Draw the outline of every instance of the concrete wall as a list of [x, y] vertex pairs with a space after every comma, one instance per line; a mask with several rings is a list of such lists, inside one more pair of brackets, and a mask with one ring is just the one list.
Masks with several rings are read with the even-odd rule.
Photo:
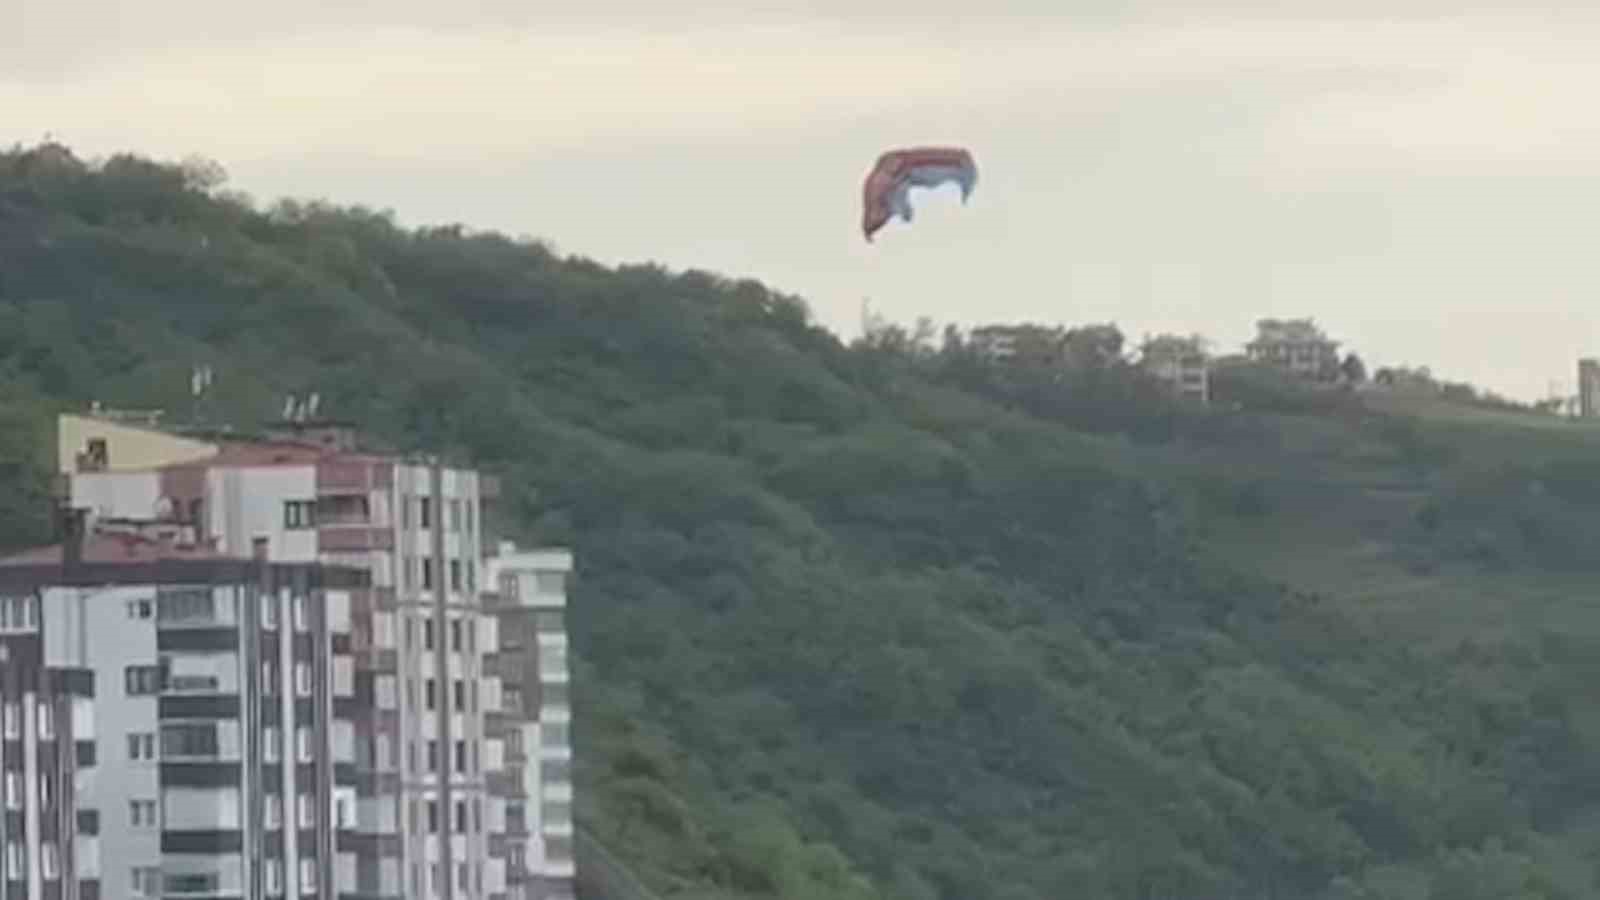
[[219, 552], [249, 557], [256, 537], [267, 537], [271, 558], [282, 562], [314, 562], [317, 557], [317, 532], [315, 528], [285, 529], [284, 504], [288, 501], [314, 501], [316, 497], [316, 471], [314, 465], [294, 466], [217, 468], [208, 471], [209, 527], [211, 536], [219, 540]]
[[[128, 734], [153, 734], [159, 744], [156, 696], [126, 696], [125, 668], [132, 665], [153, 665], [157, 660], [154, 587], [142, 586], [96, 590], [59, 589], [46, 599], [47, 633], [54, 630], [56, 619], [70, 609], [86, 637], [87, 659], [73, 658], [74, 640], [52, 645], [52, 652], [94, 672], [96, 691], [93, 713], [98, 750], [96, 767], [80, 771], [79, 807], [100, 811], [99, 866], [109, 896], [126, 896], [134, 868], [161, 866], [159, 825], [131, 826], [130, 800], [160, 802], [158, 761], [151, 759], [129, 759]], [[150, 617], [144, 620], [136, 615], [141, 601], [148, 602]], [[130, 616], [130, 602], [136, 613]]]
[[91, 439], [103, 439], [107, 442], [110, 469], [142, 469], [201, 459], [214, 455], [219, 449], [216, 445], [83, 416], [65, 414], [58, 417], [58, 473], [72, 473], [76, 468], [76, 455], [86, 450]]
[[88, 507], [98, 517], [148, 518], [155, 515], [160, 494], [160, 478], [156, 471], [144, 472], [123, 472], [87, 473], [73, 476], [71, 480], [71, 502], [74, 507]]

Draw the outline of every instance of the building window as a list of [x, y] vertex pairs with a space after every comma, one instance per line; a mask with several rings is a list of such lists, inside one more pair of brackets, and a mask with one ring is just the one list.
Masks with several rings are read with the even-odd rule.
[[44, 842], [41, 849], [41, 865], [43, 878], [48, 881], [53, 881], [59, 879], [59, 864], [58, 847], [55, 842]]
[[455, 745], [454, 759], [455, 763], [454, 769], [458, 773], [464, 773], [466, 769], [466, 742], [463, 740], [456, 740]]
[[281, 797], [275, 793], [264, 796], [264, 809], [265, 829], [270, 830], [280, 830], [282, 823]]
[[305, 858], [300, 861], [300, 889], [302, 894], [315, 894], [317, 890], [317, 868], [315, 859]]
[[266, 890], [270, 894], [278, 894], [283, 892], [283, 861], [275, 858], [268, 861], [265, 871]]
[[5, 773], [4, 781], [5, 785], [5, 800], [7, 808], [11, 810], [21, 810], [23, 806], [23, 791], [22, 772], [12, 770]]
[[430, 711], [435, 710], [437, 705], [436, 686], [434, 679], [426, 679], [424, 683], [424, 688], [425, 708]]
[[432, 590], [434, 585], [433, 570], [433, 559], [424, 557], [421, 561], [421, 586], [423, 590]]
[[423, 631], [424, 649], [430, 651], [434, 649], [435, 640], [434, 629], [434, 622], [430, 619], [425, 619], [423, 623]]
[[431, 800], [427, 800], [427, 807], [428, 830], [430, 834], [437, 833], [439, 825], [438, 820], [438, 810], [437, 801]]
[[40, 805], [41, 809], [48, 809], [54, 804], [54, 783], [50, 777], [42, 774], [39, 778], [39, 791]]
[[163, 758], [215, 759], [221, 755], [221, 749], [217, 725], [213, 722], [195, 722], [178, 724], [166, 724], [161, 727], [161, 753]]
[[419, 526], [422, 530], [431, 528], [432, 511], [431, 498], [424, 497], [419, 499]]
[[558, 802], [548, 802], [543, 804], [541, 816], [543, 822], [546, 826], [567, 827], [572, 825], [572, 812], [570, 803]]
[[291, 530], [313, 528], [315, 523], [315, 501], [284, 501], [284, 528]]
[[127, 611], [129, 619], [150, 619], [152, 612], [152, 603], [147, 599], [139, 599], [127, 601]]
[[128, 666], [125, 670], [125, 687], [127, 695], [131, 696], [154, 695], [160, 691], [160, 669], [155, 666]]
[[468, 807], [465, 800], [457, 800], [455, 806], [456, 818], [455, 827], [456, 833], [464, 833], [468, 831]]
[[214, 597], [210, 589], [201, 588], [163, 593], [157, 599], [157, 621], [166, 624], [195, 624], [210, 623], [216, 621]]
[[262, 732], [263, 759], [268, 762], [275, 762], [279, 761], [280, 743], [280, 733], [278, 728], [274, 726], [265, 726]]
[[447, 528], [450, 533], [454, 533], [458, 531], [460, 527], [461, 509], [461, 503], [459, 499], [452, 499], [448, 501], [447, 512]]
[[269, 696], [277, 694], [276, 688], [277, 682], [277, 671], [275, 662], [269, 660], [262, 663], [262, 694]]
[[294, 629], [303, 633], [309, 630], [309, 623], [307, 607], [307, 598], [303, 595], [296, 595], [293, 600]]
[[315, 807], [312, 793], [301, 793], [298, 797], [298, 820], [300, 829], [309, 829], [315, 827]]
[[309, 662], [295, 662], [295, 671], [296, 691], [299, 696], [307, 697], [312, 695], [312, 675]]
[[451, 637], [451, 650], [458, 653], [462, 651], [463, 643], [463, 633], [462, 621], [458, 619], [450, 621]]
[[453, 686], [453, 690], [454, 710], [459, 711], [466, 709], [465, 682], [460, 679], [455, 679]]
[[127, 735], [128, 759], [134, 761], [149, 761], [156, 759], [156, 748], [155, 735], [151, 733], [131, 733]]
[[0, 597], [0, 631], [36, 631], [38, 614], [35, 596], [18, 596], [16, 597]]
[[55, 736], [54, 709], [48, 701], [40, 701], [37, 706], [39, 739], [44, 740], [53, 740]]
[[434, 773], [438, 773], [440, 769], [439, 750], [439, 745], [437, 739], [429, 739], [427, 746], [428, 770]]
[[156, 800], [131, 800], [129, 804], [130, 814], [130, 824], [135, 827], [153, 828], [158, 825]]
[[458, 558], [449, 560], [450, 589], [459, 593], [462, 589], [462, 571], [461, 562]]
[[277, 598], [272, 595], [264, 595], [260, 598], [261, 618], [263, 628], [269, 630], [277, 630], [279, 618]]
[[313, 758], [313, 743], [312, 732], [308, 727], [300, 726], [296, 730], [298, 761], [304, 763], [310, 763]]
[[541, 731], [542, 744], [543, 748], [565, 748], [569, 742], [569, 730], [566, 723], [556, 722], [543, 723]]
[[415, 742], [407, 742], [407, 751], [408, 771], [413, 774], [418, 773], [417, 752], [417, 746]]
[[541, 685], [542, 705], [547, 708], [552, 707], [565, 707], [569, 705], [569, 692], [567, 684], [558, 682]]

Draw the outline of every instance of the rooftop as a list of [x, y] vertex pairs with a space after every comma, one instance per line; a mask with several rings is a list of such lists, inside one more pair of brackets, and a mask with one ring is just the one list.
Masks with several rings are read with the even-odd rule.
[[[128, 533], [97, 533], [84, 540], [81, 561], [87, 563], [148, 563], [172, 561], [248, 561], [224, 555], [207, 545], [182, 544], [142, 534]], [[65, 544], [57, 544], [32, 549], [0, 559], [0, 567], [13, 567], [63, 564]]]

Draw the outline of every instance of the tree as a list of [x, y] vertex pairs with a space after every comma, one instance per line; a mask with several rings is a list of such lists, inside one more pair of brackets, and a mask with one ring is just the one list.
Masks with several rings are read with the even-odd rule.
[[1340, 368], [1341, 373], [1347, 381], [1357, 384], [1364, 383], [1367, 379], [1367, 372], [1364, 364], [1358, 355], [1352, 352], [1346, 356]]

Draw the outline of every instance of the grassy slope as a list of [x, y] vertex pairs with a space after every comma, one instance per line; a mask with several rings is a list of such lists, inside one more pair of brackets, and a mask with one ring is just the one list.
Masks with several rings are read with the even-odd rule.
[[1596, 630], [1584, 544], [1555, 540], [1553, 525], [1584, 521], [1594, 431], [1440, 405], [1381, 409], [1375, 400], [1294, 407], [1240, 388], [1252, 410], [1186, 420], [1159, 440], [1127, 440], [1165, 412], [1016, 411], [927, 367], [846, 348], [806, 323], [800, 305], [757, 286], [640, 268], [612, 271], [491, 236], [403, 232], [363, 212], [282, 207], [269, 216], [185, 189], [177, 172], [126, 159], [93, 174], [15, 154], [0, 159], [0, 503], [12, 504], [0, 541], [38, 537], [39, 462], [50, 411], [65, 403], [180, 404], [191, 359], [214, 361], [221, 376], [213, 416], [259, 417], [288, 389], [319, 388], [328, 406], [404, 442], [461, 447], [508, 473], [507, 529], [517, 536], [574, 544], [585, 568], [575, 599], [582, 817], [664, 894], [701, 897], [1087, 897], [1574, 898], [1592, 895], [1597, 735], [1585, 687]]

